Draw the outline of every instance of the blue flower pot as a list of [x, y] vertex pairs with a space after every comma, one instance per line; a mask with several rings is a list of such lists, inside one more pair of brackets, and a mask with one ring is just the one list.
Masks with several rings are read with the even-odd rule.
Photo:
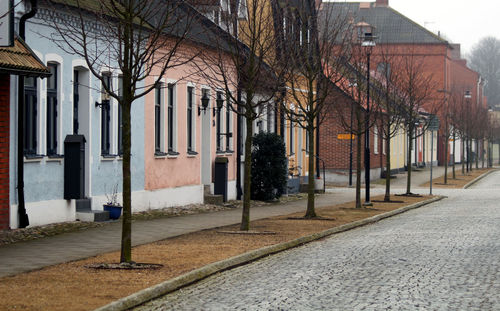
[[105, 211], [108, 211], [110, 215], [109, 214], [110, 219], [111, 219], [115, 220], [120, 218], [122, 211], [122, 207], [120, 206], [107, 205], [103, 205]]

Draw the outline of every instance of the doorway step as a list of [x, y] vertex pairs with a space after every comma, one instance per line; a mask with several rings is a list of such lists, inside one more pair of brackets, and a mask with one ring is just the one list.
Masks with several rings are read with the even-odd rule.
[[223, 195], [215, 195], [210, 193], [210, 185], [205, 185], [204, 188], [204, 204], [223, 205], [223, 199], [224, 199]]
[[91, 200], [87, 198], [83, 199], [76, 199], [76, 219], [80, 221], [95, 222], [101, 222], [109, 220], [109, 212], [100, 210], [91, 210]]

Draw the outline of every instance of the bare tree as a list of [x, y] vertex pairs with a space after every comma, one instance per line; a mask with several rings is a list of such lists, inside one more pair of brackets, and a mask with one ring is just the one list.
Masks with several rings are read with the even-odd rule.
[[[420, 113], [425, 112], [428, 114], [434, 114], [437, 110], [436, 105], [432, 105], [432, 93], [435, 88], [435, 85], [432, 74], [429, 74], [426, 68], [425, 56], [418, 55], [413, 50], [408, 54], [401, 56], [401, 60], [396, 68], [391, 69], [399, 72], [399, 77], [396, 86], [401, 92], [403, 108], [405, 112], [403, 120], [403, 125], [406, 131], [408, 139], [407, 158], [407, 180], [406, 195], [411, 195], [411, 178], [412, 168], [411, 153], [413, 140], [424, 133], [428, 125], [429, 118], [422, 118]], [[417, 126], [421, 126], [421, 131], [417, 132]]]
[[366, 92], [366, 78], [351, 64], [356, 63], [353, 59], [351, 63], [346, 65], [346, 79], [338, 83], [340, 89], [342, 89], [351, 99], [345, 102], [341, 101], [335, 102], [333, 112], [329, 111], [330, 117], [335, 118], [340, 123], [341, 127], [351, 135], [351, 140], [356, 140], [356, 157], [355, 161], [356, 171], [355, 204], [355, 208], [362, 208], [361, 195], [361, 181], [362, 165], [361, 159], [363, 151], [362, 146], [362, 137], [366, 134], [365, 124], [366, 112], [365, 114], [364, 104]]
[[331, 108], [329, 99], [334, 100], [333, 92], [338, 91], [332, 86], [342, 79], [342, 68], [350, 51], [351, 41], [351, 26], [348, 22], [348, 16], [336, 14], [332, 6], [327, 6], [319, 11], [314, 0], [299, 0], [282, 5], [281, 19], [284, 26], [280, 50], [283, 54], [282, 58], [287, 64], [288, 74], [286, 78], [286, 94], [287, 102], [282, 105], [281, 109], [291, 121], [306, 131], [308, 143], [308, 198], [305, 218], [313, 218], [317, 217], [315, 210], [315, 186], [314, 182], [316, 153], [316, 139], [315, 132], [321, 125], [327, 115], [326, 110]]
[[393, 69], [401, 67], [397, 62], [401, 62], [401, 58], [395, 57], [389, 50], [382, 47], [378, 56], [382, 65], [378, 67], [376, 76], [378, 79], [377, 87], [378, 92], [374, 92], [374, 98], [380, 111], [379, 116], [384, 141], [385, 141], [386, 170], [385, 181], [385, 189], [384, 202], [391, 202], [390, 197], [391, 147], [391, 140], [399, 134], [400, 125], [405, 115], [403, 100], [401, 92], [397, 87], [401, 72]]
[[[197, 55], [178, 52], [188, 36], [189, 31], [196, 15], [194, 10], [180, 1], [152, 0], [92, 1], [70, 0], [45, 0], [52, 9], [46, 22], [54, 29], [52, 39], [60, 48], [85, 60], [89, 70], [100, 81], [107, 95], [115, 99], [122, 108], [123, 132], [123, 161], [122, 165], [123, 189], [123, 219], [120, 262], [132, 262], [131, 245], [131, 172], [130, 166], [131, 146], [131, 106], [138, 99], [146, 95], [157, 87], [166, 71], [187, 63]], [[123, 85], [120, 90], [107, 81], [108, 77], [102, 70], [120, 73]], [[151, 76], [154, 71], [156, 78], [153, 83], [146, 84], [146, 78]]]
[[485, 87], [485, 94], [488, 98], [488, 101], [492, 106], [500, 104], [500, 40], [492, 36], [483, 38], [475, 45], [474, 45], [469, 56], [469, 63], [472, 69], [478, 72], [482, 77], [486, 79], [487, 83]]
[[[381, 84], [375, 79], [376, 75], [372, 70], [368, 73], [366, 53], [359, 44], [354, 44], [352, 50], [352, 54], [348, 61], [344, 62], [342, 67], [339, 70], [343, 79], [336, 84], [344, 91], [344, 93], [349, 94], [352, 100], [351, 106], [347, 107], [340, 102], [334, 104], [337, 119], [345, 130], [356, 138], [356, 208], [362, 208], [361, 197], [361, 178], [362, 166], [361, 162], [363, 151], [362, 141], [366, 134], [370, 135], [370, 130], [379, 120], [381, 113], [380, 97], [381, 91]], [[370, 91], [370, 113], [367, 113], [367, 104], [368, 82], [371, 86]], [[369, 83], [367, 78], [368, 74], [372, 77]], [[351, 109], [349, 115], [347, 108]]]
[[238, 16], [239, 12], [233, 7], [224, 17], [218, 32], [210, 37], [211, 42], [216, 45], [217, 53], [203, 53], [204, 64], [199, 67], [204, 74], [205, 78], [224, 89], [228, 99], [229, 107], [239, 118], [243, 118], [245, 123], [243, 201], [243, 209], [240, 230], [245, 231], [249, 230], [251, 194], [251, 168], [252, 154], [251, 150], [254, 132], [254, 122], [264, 114], [273, 109], [274, 103], [279, 101], [282, 95], [283, 83], [286, 65], [277, 52], [279, 35], [275, 30], [275, 23], [274, 2], [263, 0], [247, 1], [247, 17]]

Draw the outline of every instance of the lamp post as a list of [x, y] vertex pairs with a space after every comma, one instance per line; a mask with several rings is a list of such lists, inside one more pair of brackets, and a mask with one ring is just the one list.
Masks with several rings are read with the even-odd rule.
[[370, 200], [370, 141], [369, 137], [370, 117], [370, 58], [372, 50], [375, 45], [374, 37], [372, 31], [373, 27], [365, 23], [360, 25], [361, 33], [363, 34], [361, 46], [366, 50], [367, 62], [367, 88], [366, 101], [365, 134], [365, 201], [363, 206], [371, 206], [373, 205]]

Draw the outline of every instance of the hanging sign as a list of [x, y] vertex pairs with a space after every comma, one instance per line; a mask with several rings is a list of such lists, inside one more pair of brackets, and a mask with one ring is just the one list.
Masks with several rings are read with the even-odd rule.
[[351, 136], [353, 140], [354, 139], [356, 138], [356, 135], [347, 133], [342, 133], [344, 134], [338, 134], [337, 139], [342, 140], [347, 140], [351, 139]]

